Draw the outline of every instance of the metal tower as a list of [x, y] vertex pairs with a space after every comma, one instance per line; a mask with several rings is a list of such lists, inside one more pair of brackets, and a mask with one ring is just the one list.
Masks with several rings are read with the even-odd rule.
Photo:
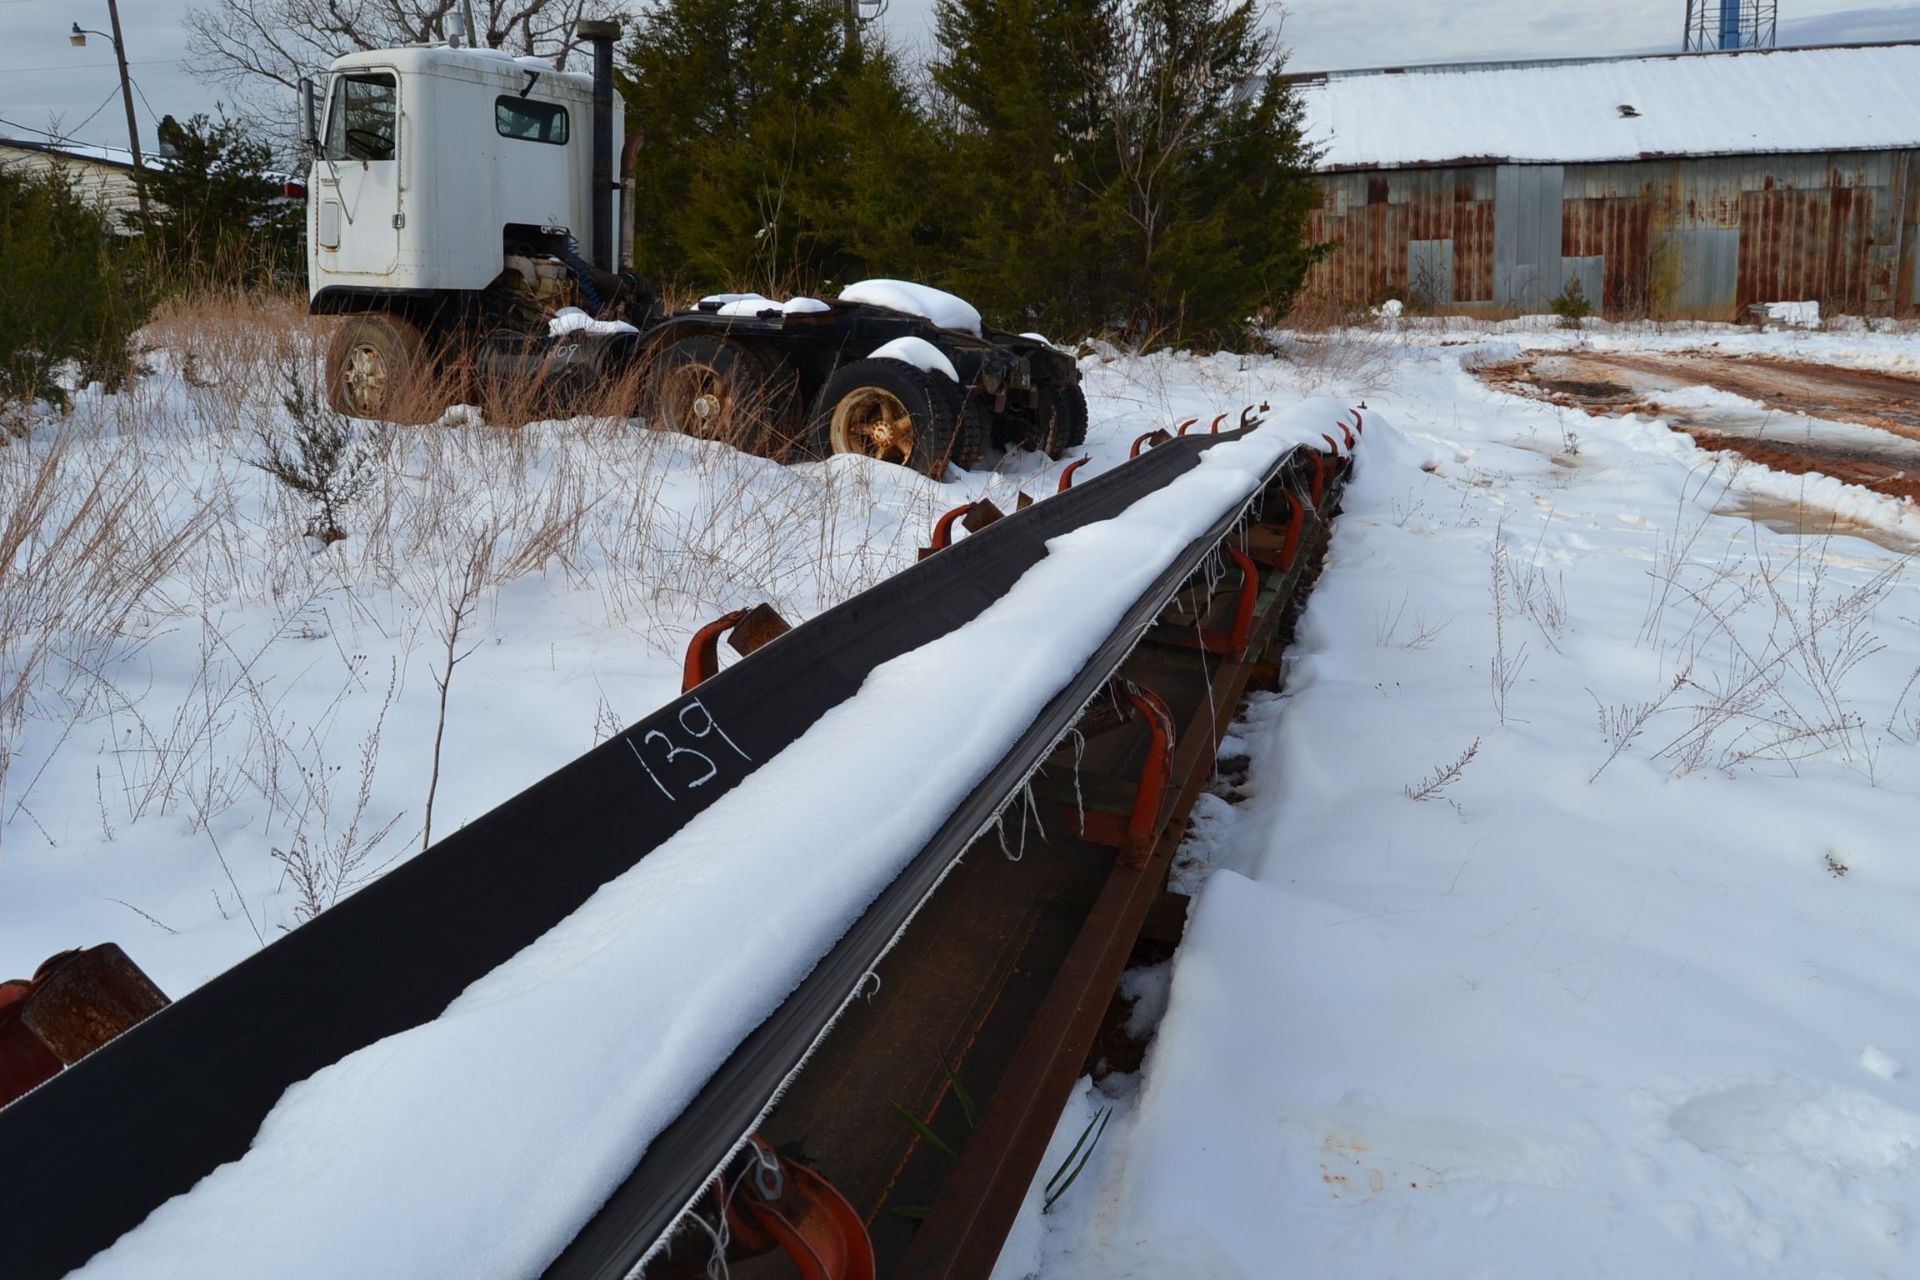
[[1688, 0], [1683, 50], [1704, 51], [1773, 48], [1776, 42], [1778, 0]]

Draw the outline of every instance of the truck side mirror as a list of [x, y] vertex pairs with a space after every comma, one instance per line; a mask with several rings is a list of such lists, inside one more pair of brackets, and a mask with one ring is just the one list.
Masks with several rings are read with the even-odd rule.
[[298, 83], [302, 101], [302, 115], [304, 131], [304, 140], [311, 151], [317, 155], [320, 149], [318, 126], [317, 99], [313, 79], [303, 76]]

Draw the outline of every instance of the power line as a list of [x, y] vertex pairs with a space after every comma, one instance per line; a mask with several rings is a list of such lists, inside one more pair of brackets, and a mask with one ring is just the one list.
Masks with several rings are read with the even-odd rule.
[[[116, 68], [118, 63], [100, 63], [96, 64], [61, 64], [36, 67], [14, 68], [0, 68], [0, 74], [15, 74], [88, 69]], [[130, 60], [127, 66], [164, 65], [172, 65], [178, 61], [172, 59]], [[4, 4], [7, 0], [0, 0]]]
[[81, 123], [73, 128], [75, 133], [87, 126], [120, 91], [116, 86], [101, 102]]
[[5, 125], [31, 133], [55, 143], [79, 143], [83, 145], [107, 145], [82, 143], [75, 135], [80, 129], [84, 129], [119, 92], [117, 87], [72, 130], [55, 133], [0, 117], [0, 123]]
[[[0, 116], [0, 124], [32, 134], [56, 144], [88, 146], [109, 150], [126, 151], [124, 146], [108, 143], [90, 143], [76, 137], [71, 133], [54, 133]], [[107, 104], [103, 102], [88, 118], [89, 122]], [[107, 101], [111, 101], [111, 94]]]
[[0, 123], [13, 128], [21, 129], [34, 134], [54, 140], [59, 140], [58, 135], [52, 134], [40, 129], [3, 118], [0, 118]]
[[149, 116], [157, 126], [160, 122], [160, 118], [154, 110], [146, 97], [144, 90], [133, 77], [129, 76], [129, 82], [133, 87], [141, 102], [148, 112]]

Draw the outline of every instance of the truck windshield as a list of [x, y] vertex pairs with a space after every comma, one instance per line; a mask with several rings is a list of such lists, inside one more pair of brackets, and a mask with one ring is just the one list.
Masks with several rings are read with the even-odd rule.
[[386, 161], [394, 159], [397, 130], [397, 89], [395, 77], [389, 73], [352, 73], [335, 77], [327, 119], [327, 129], [323, 153], [326, 158], [338, 160]]

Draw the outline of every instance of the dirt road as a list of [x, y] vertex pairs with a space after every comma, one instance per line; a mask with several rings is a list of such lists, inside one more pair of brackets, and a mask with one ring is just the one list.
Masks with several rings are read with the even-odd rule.
[[[1601, 416], [1634, 413], [1660, 416], [1707, 448], [1733, 450], [1764, 464], [1791, 473], [1821, 472], [1893, 496], [1920, 499], [1920, 381], [1886, 373], [1759, 357], [1734, 357], [1714, 352], [1694, 351], [1666, 354], [1589, 352], [1548, 355], [1480, 370], [1492, 385]], [[1720, 403], [1687, 390], [1703, 387], [1743, 398], [1748, 404]]]

